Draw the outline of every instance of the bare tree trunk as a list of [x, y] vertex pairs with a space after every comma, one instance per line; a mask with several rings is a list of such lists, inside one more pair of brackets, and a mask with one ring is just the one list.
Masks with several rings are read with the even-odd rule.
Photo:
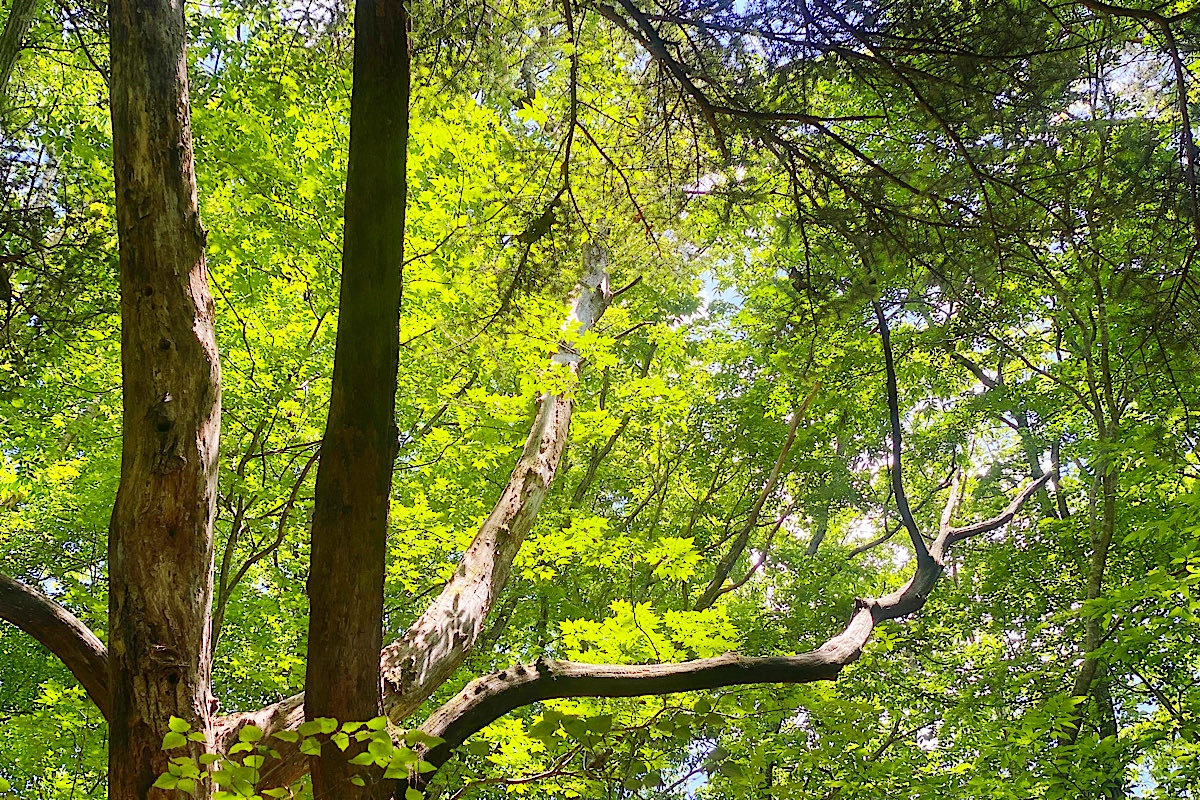
[[[358, 0], [355, 13], [354, 65], [339, 318], [330, 410], [317, 473], [311, 550], [309, 647], [305, 703], [307, 718], [330, 717], [343, 721], [364, 721], [380, 714], [380, 658], [389, 501], [398, 436], [395, 420], [406, 189], [406, 158], [409, 94], [408, 18], [400, 0]], [[384, 791], [381, 787], [359, 788], [348, 781], [359, 769], [347, 762], [356, 751], [328, 747], [312, 764], [314, 793], [319, 797], [358, 798]]]
[[[109, 753], [110, 799], [166, 797], [173, 793], [150, 789], [157, 775], [166, 771], [168, 754], [160, 749], [170, 716], [182, 717], [195, 729], [206, 730], [212, 717], [209, 650], [213, 539], [220, 413], [219, 360], [204, 258], [205, 235], [199, 219], [191, 139], [183, 4], [180, 0], [113, 0], [110, 4], [113, 139], [122, 314], [123, 436], [121, 479], [109, 535], [109, 678], [112, 694]], [[193, 756], [204, 746], [192, 744]]]

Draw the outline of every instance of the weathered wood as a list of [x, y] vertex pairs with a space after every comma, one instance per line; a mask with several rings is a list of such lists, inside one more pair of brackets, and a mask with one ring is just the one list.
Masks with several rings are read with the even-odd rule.
[[[483, 625], [508, 576], [512, 562], [532, 524], [556, 472], [568, 434], [573, 400], [547, 393], [541, 399], [524, 450], [498, 503], [475, 537], [456, 572], [436, 600], [402, 637], [374, 656], [375, 682], [382, 672], [385, 682], [384, 708], [396, 720], [412, 712], [461, 665], [480, 636]], [[608, 254], [602, 246], [592, 243], [585, 252], [585, 274], [576, 288], [564, 329], [582, 331], [596, 324], [612, 298], [607, 276]], [[259, 711], [221, 718], [214, 733], [219, 747], [235, 743], [238, 731], [250, 723], [268, 732], [295, 729], [305, 717], [320, 716], [306, 709], [306, 696], [298, 694]], [[286, 785], [303, 775], [308, 766], [293, 746], [279, 746], [283, 757], [265, 776], [264, 788]], [[579, 355], [564, 342], [551, 362], [565, 364], [572, 372], [578, 370]]]
[[[206, 730], [212, 714], [209, 649], [213, 540], [220, 412], [219, 360], [204, 258], [205, 235], [199, 219], [191, 137], [183, 2], [179, 0], [111, 0], [110, 9], [113, 141], [122, 315], [123, 433], [121, 478], [109, 535], [109, 678], [112, 691], [109, 749], [110, 799], [169, 797], [170, 793], [149, 788], [168, 763], [161, 746], [170, 716], [183, 717], [197, 730]], [[192, 744], [194, 755], [204, 746]]]
[[[416, 622], [382, 653], [381, 664], [385, 690], [384, 705], [387, 715], [397, 722], [413, 712], [463, 663], [482, 632], [485, 620], [508, 578], [513, 561], [530, 529], [555, 477], [568, 436], [573, 407], [573, 398], [548, 392], [541, 397], [537, 413], [521, 455], [501, 497], [464, 554], [457, 570], [440, 594]], [[608, 282], [608, 252], [600, 243], [592, 242], [584, 247], [584, 273], [564, 329], [583, 331], [593, 326], [606, 309], [612, 296]], [[580, 356], [564, 344], [552, 359], [577, 374]]]

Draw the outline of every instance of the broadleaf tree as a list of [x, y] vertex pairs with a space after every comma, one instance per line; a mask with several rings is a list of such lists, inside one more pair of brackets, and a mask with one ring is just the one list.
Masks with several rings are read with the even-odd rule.
[[1198, 202], [1192, 68], [1200, 9], [1180, 4], [705, 2], [430, 3], [244, 0], [187, 6], [177, 0], [97, 4], [11, 0], [0, 37], [2, 135], [0, 477], [0, 637], [0, 793], [45, 797], [492, 797], [1181, 797], [1196, 785], [1198, 760], [1196, 345]]

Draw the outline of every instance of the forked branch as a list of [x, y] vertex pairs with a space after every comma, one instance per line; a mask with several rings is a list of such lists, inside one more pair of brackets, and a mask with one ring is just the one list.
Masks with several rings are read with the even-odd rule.
[[877, 623], [915, 613], [924, 606], [943, 569], [950, 545], [998, 529], [1012, 520], [1022, 507], [1050, 477], [1045, 474], [1021, 490], [1001, 515], [963, 528], [944, 527], [929, 548], [927, 559], [918, 560], [916, 572], [902, 588], [885, 596], [857, 602], [850, 620], [843, 630], [812, 651], [791, 656], [750, 658], [731, 653], [718, 657], [673, 664], [635, 665], [612, 665], [543, 660], [516, 666], [476, 679], [430, 717], [421, 730], [445, 740], [424, 756], [435, 767], [444, 764], [467, 738], [500, 717], [520, 707], [542, 700], [571, 697], [621, 697], [648, 696], [760, 683], [803, 683], [835, 679], [844, 667], [857, 660]]
[[[567, 440], [573, 409], [573, 397], [546, 392], [539, 401], [539, 408], [522, 453], [497, 504], [465, 552], [453, 576], [437, 598], [403, 636], [385, 648], [381, 658], [385, 713], [396, 722], [415, 711], [464, 661], [481, 634], [485, 620], [507, 580], [514, 559], [532, 525], [555, 476]], [[608, 280], [608, 252], [602, 245], [591, 241], [584, 249], [585, 272], [577, 289], [572, 310], [564, 326], [564, 333], [579, 333], [590, 329], [606, 310], [612, 296]], [[565, 366], [574, 375], [578, 375], [580, 355], [564, 341], [551, 362]]]
[[[573, 408], [573, 398], [546, 392], [541, 398], [526, 444], [501, 497], [465, 552], [453, 576], [433, 602], [404, 635], [383, 649], [381, 660], [384, 712], [396, 722], [408, 716], [461, 666], [483, 632], [485, 621], [507, 580], [514, 559], [532, 525], [555, 476], [567, 440]], [[608, 251], [595, 241], [585, 246], [584, 275], [576, 289], [571, 309], [563, 328], [565, 335], [587, 331], [601, 318], [613, 296], [608, 284]], [[216, 750], [232, 744], [243, 727], [253, 724], [268, 733], [294, 729], [304, 720], [303, 693], [257, 711], [231, 715], [217, 723]], [[308, 765], [294, 748], [281, 748], [282, 760], [264, 774], [264, 782], [272, 786], [287, 785], [304, 774]], [[580, 355], [564, 340], [551, 361], [578, 375]]]

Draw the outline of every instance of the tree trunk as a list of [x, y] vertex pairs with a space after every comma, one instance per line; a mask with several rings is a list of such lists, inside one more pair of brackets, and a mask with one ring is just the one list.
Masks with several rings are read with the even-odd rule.
[[13, 69], [24, 43], [24, 39], [30, 27], [37, 9], [37, 0], [11, 0], [7, 18], [0, 34], [0, 112], [7, 95], [7, 86]]
[[[113, 140], [122, 314], [123, 433], [121, 479], [109, 535], [109, 679], [112, 692], [109, 751], [110, 799], [167, 797], [173, 794], [150, 788], [157, 775], [166, 771], [168, 755], [160, 749], [170, 716], [182, 717], [196, 729], [207, 730], [211, 715], [209, 636], [220, 404], [219, 362], [203, 251], [205, 236], [199, 220], [191, 141], [183, 6], [181, 0], [113, 0], [110, 5]], [[191, 744], [193, 756], [204, 746]]]
[[[362, 721], [380, 714], [380, 658], [389, 501], [398, 436], [395, 420], [406, 188], [406, 158], [409, 94], [407, 15], [400, 0], [358, 0], [355, 13], [354, 65], [339, 318], [330, 409], [316, 480], [309, 587], [310, 615], [305, 707], [308, 718], [332, 717], [342, 721]], [[315, 796], [354, 798], [381, 790], [356, 788], [348, 779], [361, 769], [347, 763], [354, 752], [327, 747], [321, 757], [312, 759]]]

